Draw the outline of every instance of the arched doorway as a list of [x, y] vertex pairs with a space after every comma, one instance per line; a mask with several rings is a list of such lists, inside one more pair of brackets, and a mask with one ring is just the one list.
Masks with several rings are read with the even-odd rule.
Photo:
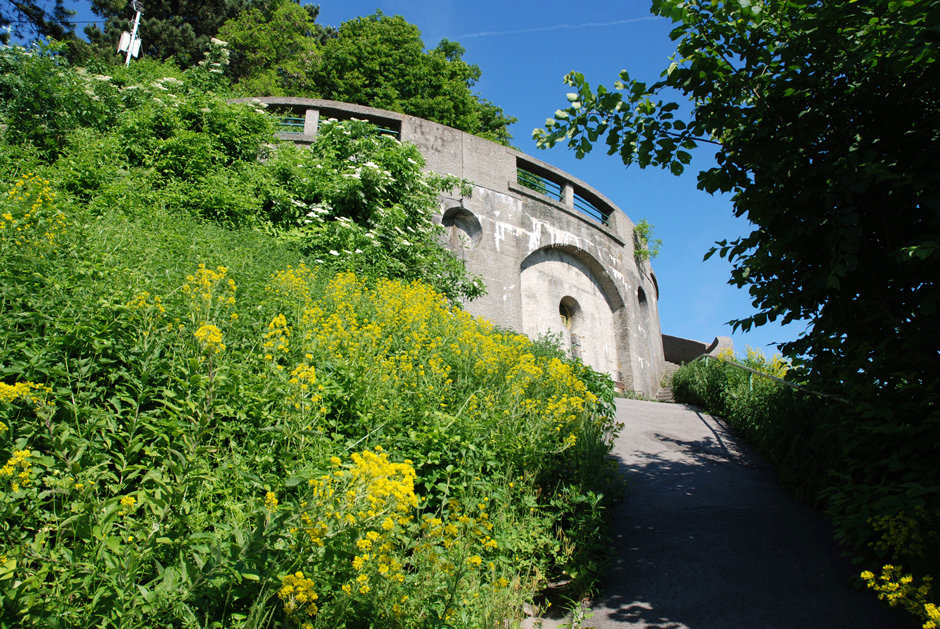
[[620, 379], [619, 359], [620, 353], [619, 316], [623, 303], [612, 282], [599, 264], [585, 252], [571, 247], [546, 247], [530, 254], [521, 265], [522, 318], [523, 332], [533, 338], [547, 334], [560, 338], [562, 345], [570, 354], [599, 371], [609, 373], [616, 380]]

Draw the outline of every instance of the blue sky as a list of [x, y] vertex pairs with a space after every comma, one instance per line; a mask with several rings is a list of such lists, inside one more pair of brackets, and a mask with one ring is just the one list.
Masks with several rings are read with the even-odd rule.
[[[739, 353], [748, 345], [773, 353], [772, 344], [795, 339], [803, 326], [769, 324], [745, 334], [732, 334], [728, 321], [754, 312], [746, 292], [727, 285], [731, 265], [716, 256], [705, 263], [702, 257], [716, 240], [731, 239], [751, 232], [747, 222], [733, 217], [730, 199], [710, 196], [696, 189], [696, 172], [713, 162], [709, 148], [699, 149], [692, 164], [680, 178], [655, 169], [626, 168], [616, 157], [608, 157], [602, 146], [583, 160], [576, 160], [572, 152], [560, 145], [548, 151], [537, 150], [530, 132], [567, 103], [563, 76], [574, 69], [584, 74], [593, 87], [600, 83], [610, 87], [624, 68], [635, 78], [652, 83], [668, 64], [675, 45], [669, 40], [670, 21], [649, 15], [647, 0], [581, 0], [575, 3], [552, 0], [479, 0], [473, 3], [455, 0], [321, 0], [320, 23], [336, 26], [349, 19], [374, 13], [378, 9], [388, 15], [400, 15], [420, 28], [426, 47], [434, 47], [443, 37], [460, 43], [467, 49], [463, 59], [480, 67], [483, 75], [474, 89], [520, 121], [512, 127], [515, 146], [586, 181], [613, 201], [635, 222], [645, 218], [655, 227], [655, 236], [663, 240], [662, 254], [652, 262], [661, 288], [659, 307], [663, 333], [708, 342], [717, 335], [731, 336]], [[89, 19], [85, 10], [75, 19]]]

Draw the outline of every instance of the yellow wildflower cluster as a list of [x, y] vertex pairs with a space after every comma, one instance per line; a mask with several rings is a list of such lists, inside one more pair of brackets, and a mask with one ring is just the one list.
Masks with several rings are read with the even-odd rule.
[[216, 325], [207, 324], [202, 326], [194, 333], [196, 338], [202, 347], [204, 352], [211, 354], [216, 354], [226, 349], [226, 345], [222, 341], [222, 332]]
[[929, 517], [926, 510], [922, 507], [917, 507], [915, 511], [915, 517], [908, 516], [904, 511], [891, 516], [882, 516], [869, 519], [870, 524], [875, 531], [881, 534], [881, 540], [870, 545], [883, 555], [889, 555], [894, 559], [898, 559], [903, 556], [918, 557], [924, 557], [928, 551], [929, 543], [921, 523]]
[[290, 266], [285, 270], [274, 273], [266, 290], [274, 294], [291, 299], [295, 299], [306, 305], [310, 303], [309, 282], [311, 275], [311, 271], [302, 261], [296, 269]]
[[334, 457], [333, 463], [337, 468], [334, 472], [309, 481], [310, 497], [303, 505], [314, 505], [314, 509], [307, 509], [301, 515], [304, 531], [312, 543], [322, 547], [324, 539], [348, 528], [354, 527], [360, 530], [366, 549], [379, 539], [368, 531], [392, 531], [397, 523], [404, 526], [409, 520], [408, 514], [418, 503], [414, 490], [415, 471], [410, 461], [395, 463], [389, 461], [387, 454], [378, 445], [375, 450], [351, 455], [351, 463], [343, 466], [338, 458]]
[[342, 588], [343, 592], [365, 594], [372, 590], [374, 578], [399, 584], [405, 580], [403, 562], [396, 555], [396, 536], [411, 520], [410, 512], [417, 506], [418, 500], [413, 487], [415, 472], [410, 462], [393, 463], [380, 446], [373, 451], [355, 452], [345, 466], [338, 457], [331, 458], [334, 472], [309, 481], [310, 495], [302, 504], [300, 531], [306, 540], [315, 547], [324, 547], [326, 540], [350, 531], [354, 532], [355, 555], [350, 563], [356, 576]]
[[133, 310], [152, 309], [159, 315], [163, 315], [165, 312], [161, 297], [157, 296], [153, 296], [148, 292], [144, 291], [136, 295], [127, 305], [128, 308]]
[[189, 296], [191, 309], [195, 320], [204, 324], [212, 320], [214, 315], [221, 309], [235, 304], [236, 285], [233, 279], [227, 278], [228, 269], [221, 265], [214, 270], [206, 268], [205, 264], [199, 264], [195, 274], [187, 276], [187, 282], [183, 287], [183, 292]]
[[[303, 304], [301, 312], [290, 323], [286, 314], [277, 314], [269, 324], [262, 343], [266, 359], [294, 363], [291, 383], [307, 393], [301, 373], [317, 364], [328, 363], [335, 369], [355, 369], [353, 377], [367, 387], [370, 394], [355, 400], [361, 416], [383, 416], [394, 422], [420, 407], [435, 409], [466, 422], [493, 426], [492, 440], [532, 439], [535, 431], [539, 443], [554, 443], [541, 451], [560, 451], [575, 445], [583, 422], [589, 421], [596, 399], [568, 364], [560, 360], [535, 357], [528, 337], [503, 331], [450, 305], [444, 297], [424, 284], [381, 280], [369, 288], [352, 273], [337, 274], [317, 300], [311, 298], [308, 287], [310, 271], [303, 267], [275, 274], [267, 290]], [[283, 313], [296, 312], [284, 298], [277, 302]], [[301, 399], [290, 398], [291, 405], [300, 410], [310, 409]]]
[[923, 629], [937, 629], [940, 625], [940, 610], [935, 604], [929, 603], [924, 605], [924, 613], [927, 621], [923, 624]]
[[12, 456], [0, 470], [0, 477], [11, 477], [11, 488], [13, 492], [19, 491], [20, 487], [28, 484], [30, 480], [30, 471], [32, 464], [30, 460], [31, 452], [27, 450], [19, 450], [13, 452]]
[[726, 361], [731, 362], [736, 362], [737, 359], [734, 350], [730, 347], [726, 347], [720, 351], [716, 354], [716, 358]]
[[495, 538], [495, 526], [489, 514], [490, 502], [489, 497], [483, 497], [474, 508], [466, 509], [457, 500], [451, 500], [446, 503], [441, 517], [426, 514], [422, 517], [421, 528], [423, 535], [415, 547], [411, 560], [416, 565], [441, 576], [442, 580], [460, 581], [467, 579], [493, 592], [507, 588], [510, 582], [503, 575], [499, 566], [498, 552], [499, 544]]
[[779, 354], [775, 354], [769, 361], [762, 350], [747, 346], [745, 356], [739, 361], [735, 354], [733, 348], [726, 348], [718, 353], [715, 357], [728, 362], [739, 363], [765, 374], [778, 378], [784, 378], [791, 367], [790, 363]]
[[40, 388], [42, 386], [25, 381], [10, 385], [0, 382], [0, 402], [11, 402], [20, 398], [28, 399], [32, 390]]
[[904, 574], [900, 567], [889, 564], [883, 566], [881, 575], [877, 577], [870, 571], [861, 572], [861, 577], [869, 588], [878, 592], [878, 598], [886, 601], [893, 607], [899, 607], [926, 621], [925, 628], [934, 621], [933, 629], [937, 622], [929, 617], [927, 598], [932, 586], [932, 579], [929, 575], [924, 577], [920, 586], [915, 586], [912, 574]]
[[779, 354], [775, 354], [769, 361], [761, 350], [747, 346], [744, 364], [761, 372], [779, 378], [784, 378], [790, 368], [790, 364]]
[[283, 314], [277, 314], [268, 325], [268, 331], [265, 333], [262, 348], [266, 351], [265, 358], [268, 360], [275, 360], [275, 354], [281, 355], [288, 352], [290, 348], [290, 342], [291, 328], [288, 326], [286, 318]]
[[125, 516], [131, 513], [136, 509], [136, 505], [137, 501], [135, 497], [131, 496], [125, 496], [120, 499], [120, 504], [122, 508], [118, 513], [119, 516]]
[[55, 245], [57, 238], [66, 230], [67, 222], [64, 214], [54, 209], [55, 195], [51, 190], [49, 182], [34, 174], [28, 173], [21, 177], [0, 201], [0, 232], [0, 253], [10, 246], [27, 247], [42, 256], [44, 251]]
[[[37, 413], [41, 413], [54, 403], [46, 400], [46, 395], [52, 391], [49, 387], [25, 381], [10, 385], [0, 382], [0, 404], [5, 403], [11, 403], [19, 399], [27, 401], [34, 406]], [[10, 430], [8, 426], [0, 421], [0, 434]]]
[[265, 496], [265, 506], [267, 509], [272, 511], [277, 509], [279, 502], [276, 496], [276, 492], [268, 491]]
[[298, 571], [294, 574], [290, 574], [281, 578], [282, 585], [278, 592], [278, 596], [284, 603], [284, 611], [290, 616], [295, 618], [302, 613], [310, 617], [315, 616], [319, 609], [315, 602], [320, 597], [315, 590], [315, 584], [313, 580], [304, 576], [303, 572]]

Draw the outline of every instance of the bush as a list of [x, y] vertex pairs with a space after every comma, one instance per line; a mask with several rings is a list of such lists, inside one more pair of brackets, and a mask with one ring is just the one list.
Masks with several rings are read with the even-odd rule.
[[[860, 408], [833, 400], [825, 400], [748, 373], [725, 362], [734, 358], [725, 355], [722, 360], [696, 361], [680, 368], [673, 376], [673, 389], [676, 400], [701, 406], [710, 412], [723, 417], [773, 463], [783, 481], [803, 500], [826, 510], [834, 525], [835, 536], [859, 567], [881, 566], [879, 577], [866, 568], [857, 584], [866, 584], [892, 605], [901, 606], [929, 625], [935, 599], [930, 586], [933, 575], [940, 574], [940, 463], [933, 452], [940, 426], [934, 421], [897, 424], [866, 415]], [[750, 348], [742, 364], [777, 377], [786, 375], [786, 365], [776, 359], [769, 361]]]

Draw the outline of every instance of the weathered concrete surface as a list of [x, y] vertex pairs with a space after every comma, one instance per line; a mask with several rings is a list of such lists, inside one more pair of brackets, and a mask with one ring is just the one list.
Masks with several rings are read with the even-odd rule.
[[839, 554], [823, 515], [794, 501], [778, 483], [770, 466], [737, 439], [723, 423], [685, 406], [618, 399], [618, 418], [626, 425], [613, 451], [630, 479], [624, 501], [614, 514], [612, 558], [606, 590], [592, 605], [593, 617], [584, 625], [597, 628], [718, 629], [757, 629], [826, 628], [877, 629], [910, 628], [910, 622], [884, 608], [870, 594], [854, 590], [847, 581], [855, 571]]
[[[460, 189], [439, 197], [439, 212], [449, 246], [463, 259], [469, 271], [484, 278], [488, 294], [465, 305], [468, 312], [534, 337], [548, 333], [556, 334], [568, 351], [599, 371], [607, 372], [626, 389], [652, 396], [657, 393], [665, 365], [658, 309], [659, 287], [649, 262], [634, 257], [634, 223], [602, 193], [564, 171], [515, 150], [433, 122], [394, 112], [324, 100], [283, 97], [234, 100], [264, 104], [272, 111], [305, 118], [303, 133], [281, 133], [278, 137], [301, 144], [312, 143], [323, 120], [357, 118], [367, 120], [397, 135], [401, 141], [413, 143], [423, 154], [428, 171], [457, 175], [472, 183], [472, 194], [464, 198]], [[546, 184], [540, 192], [518, 184], [521, 171]]]

